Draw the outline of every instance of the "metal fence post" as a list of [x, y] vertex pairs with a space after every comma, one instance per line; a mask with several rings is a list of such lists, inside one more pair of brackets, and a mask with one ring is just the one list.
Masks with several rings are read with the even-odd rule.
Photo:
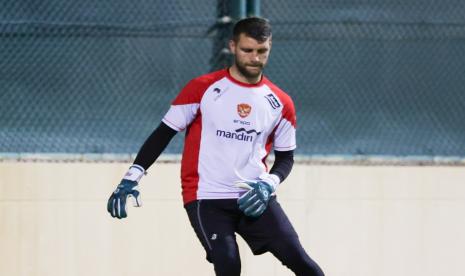
[[259, 17], [260, 15], [260, 0], [247, 0], [247, 17], [251, 17], [254, 16]]

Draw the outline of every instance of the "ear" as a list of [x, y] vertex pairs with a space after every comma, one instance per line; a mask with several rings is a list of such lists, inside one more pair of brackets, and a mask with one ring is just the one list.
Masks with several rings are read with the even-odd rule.
[[232, 38], [229, 42], [229, 49], [231, 53], [235, 53], [236, 48], [236, 44], [234, 40]]

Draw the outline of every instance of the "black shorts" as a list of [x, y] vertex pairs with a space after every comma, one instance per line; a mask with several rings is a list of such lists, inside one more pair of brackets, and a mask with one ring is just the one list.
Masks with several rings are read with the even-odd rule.
[[238, 209], [237, 199], [218, 199], [198, 200], [188, 203], [185, 206], [190, 222], [207, 253], [207, 258], [211, 263], [210, 253], [214, 245], [215, 241], [232, 236], [235, 242], [235, 233], [239, 234], [247, 243], [255, 255], [263, 254], [268, 251], [268, 245], [277, 239], [281, 239], [294, 240], [298, 243], [298, 236], [292, 225], [275, 197], [272, 197], [266, 210], [259, 218], [251, 218], [244, 215], [242, 211]]

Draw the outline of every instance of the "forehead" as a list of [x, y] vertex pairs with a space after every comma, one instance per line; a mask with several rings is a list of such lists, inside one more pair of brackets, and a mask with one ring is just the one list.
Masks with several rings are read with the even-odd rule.
[[269, 48], [270, 46], [271, 41], [271, 37], [267, 38], [265, 41], [261, 42], [258, 41], [251, 37], [247, 36], [248, 35], [241, 33], [243, 34], [240, 34], [238, 39], [237, 44], [239, 47], [250, 48]]

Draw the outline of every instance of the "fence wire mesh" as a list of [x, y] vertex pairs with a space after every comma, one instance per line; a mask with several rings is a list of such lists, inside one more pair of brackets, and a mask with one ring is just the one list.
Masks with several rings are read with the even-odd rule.
[[[465, 69], [465, 3], [461, 1], [388, 0], [288, 1], [261, 0], [261, 15], [270, 19], [273, 26], [273, 49], [266, 75], [294, 98], [298, 117], [298, 154], [309, 156], [419, 156], [423, 158], [465, 156]], [[174, 97], [189, 79], [209, 71], [215, 50], [213, 37], [207, 33], [217, 20], [218, 8], [224, 1], [205, 0], [193, 1], [103, 1], [24, 0], [20, 1], [2, 1], [0, 15], [0, 153], [134, 153], [157, 125]], [[165, 152], [181, 153], [183, 135], [178, 135]]]

